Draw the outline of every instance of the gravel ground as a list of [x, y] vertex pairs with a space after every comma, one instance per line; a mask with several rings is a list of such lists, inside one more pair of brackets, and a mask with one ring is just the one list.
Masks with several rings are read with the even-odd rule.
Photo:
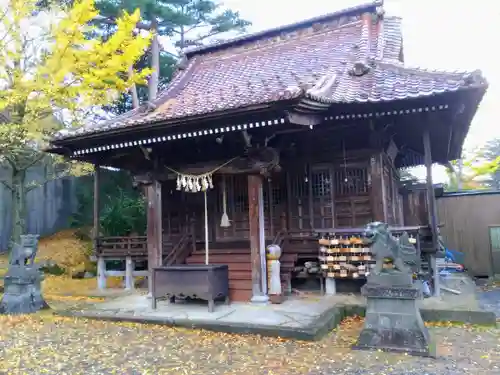
[[437, 338], [438, 360], [379, 352], [353, 351], [349, 348], [355, 341], [362, 326], [362, 321], [358, 319], [349, 319], [322, 341], [313, 343], [253, 336], [240, 336], [197, 330], [179, 329], [156, 326], [55, 317], [49, 311], [37, 315], [0, 318], [0, 374], [21, 374], [25, 375], [50, 374], [92, 375], [123, 374], [177, 374], [201, 375], [210, 374], [287, 374], [331, 375], [335, 374], [366, 375], [370, 374], [423, 375], [500, 374], [500, 330], [462, 326], [430, 327], [431, 331]]

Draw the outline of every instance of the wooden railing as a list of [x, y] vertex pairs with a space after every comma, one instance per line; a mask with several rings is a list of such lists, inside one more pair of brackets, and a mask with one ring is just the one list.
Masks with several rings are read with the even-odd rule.
[[195, 244], [195, 240], [194, 236], [190, 233], [184, 233], [181, 237], [177, 243], [167, 255], [163, 259], [163, 264], [167, 266], [175, 264], [184, 262], [185, 260], [191, 253], [194, 249]]
[[131, 236], [129, 237], [99, 237], [96, 241], [96, 256], [107, 258], [124, 258], [128, 256], [137, 259], [147, 258], [148, 253], [147, 248], [147, 236]]
[[315, 237], [315, 235], [313, 231], [309, 229], [293, 229], [288, 231], [287, 232], [287, 237], [290, 239], [306, 239], [304, 240], [310, 239]]
[[275, 244], [281, 247], [282, 248], [284, 243], [287, 236], [287, 231], [285, 230], [281, 230], [277, 232], [272, 242], [272, 244]]

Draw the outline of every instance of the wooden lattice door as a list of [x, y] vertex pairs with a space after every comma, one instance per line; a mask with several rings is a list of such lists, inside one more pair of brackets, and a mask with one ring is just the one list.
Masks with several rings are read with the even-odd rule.
[[312, 222], [313, 228], [332, 228], [335, 226], [334, 213], [333, 181], [332, 167], [327, 166], [319, 166], [312, 169], [310, 175], [310, 190], [312, 205]]
[[304, 168], [295, 168], [287, 172], [287, 190], [288, 212], [288, 221], [289, 229], [293, 231], [300, 230], [310, 230], [311, 228], [309, 204], [309, 188], [308, 181], [309, 183], [308, 171]]
[[187, 194], [183, 192], [176, 190], [175, 181], [166, 181], [162, 183], [162, 215], [163, 233], [166, 238], [179, 237], [185, 231], [188, 220], [188, 216], [189, 214], [186, 208], [186, 204]]
[[372, 212], [369, 192], [368, 171], [366, 166], [362, 164], [352, 164], [343, 166], [335, 169], [334, 178], [334, 189], [335, 205], [334, 209], [336, 221], [336, 226], [340, 228], [347, 227], [361, 227], [367, 224], [371, 219]]
[[286, 175], [283, 173], [278, 173], [269, 178], [264, 181], [263, 189], [264, 201], [265, 229], [265, 235], [267, 240], [272, 240], [277, 233], [282, 230], [284, 225], [283, 221], [286, 217], [287, 204], [286, 197]]
[[218, 213], [214, 219], [215, 233], [217, 241], [223, 241], [244, 240], [249, 238], [248, 198], [248, 184], [246, 175], [225, 175], [226, 200], [227, 212], [232, 224], [227, 228], [220, 227], [220, 220], [222, 215], [223, 199], [223, 185], [222, 181], [223, 177], [219, 176], [214, 179], [215, 189], [217, 191], [216, 206], [214, 212]]

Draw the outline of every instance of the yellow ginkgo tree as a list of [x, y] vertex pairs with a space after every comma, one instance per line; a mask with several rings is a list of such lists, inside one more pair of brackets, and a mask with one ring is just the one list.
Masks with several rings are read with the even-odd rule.
[[[140, 58], [150, 43], [150, 35], [145, 32], [137, 32], [136, 26], [140, 19], [139, 10], [131, 14], [124, 12], [116, 22], [115, 32], [104, 40], [93, 29], [90, 22], [98, 16], [93, 0], [77, 0], [67, 6], [39, 8], [39, 0], [6, 0], [0, 14], [0, 181], [12, 194], [12, 241], [18, 241], [20, 236], [26, 229], [26, 197], [29, 190], [83, 167], [56, 159], [42, 151], [47, 140], [63, 127], [84, 125], [87, 120], [86, 115], [102, 105], [109, 104], [121, 93], [129, 89], [135, 84], [144, 83], [150, 71], [131, 71], [129, 67]], [[28, 169], [35, 166], [42, 167], [47, 173], [43, 180], [29, 181], [27, 177]]]
[[448, 178], [448, 190], [454, 191], [459, 190], [499, 189], [498, 174], [500, 170], [500, 157], [498, 154], [498, 147], [500, 140], [494, 138], [493, 140], [475, 150], [465, 159], [450, 162], [446, 167]]

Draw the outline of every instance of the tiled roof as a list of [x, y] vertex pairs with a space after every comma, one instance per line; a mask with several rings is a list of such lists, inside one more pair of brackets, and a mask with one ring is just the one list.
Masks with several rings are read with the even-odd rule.
[[[294, 28], [288, 27], [270, 32], [239, 39], [234, 43], [188, 52], [187, 59], [170, 84], [153, 103], [155, 109], [149, 112], [142, 109], [135, 110], [105, 123], [91, 128], [82, 128], [70, 133], [60, 134], [61, 138], [149, 123], [166, 121], [278, 101], [294, 97], [305, 97], [321, 103], [342, 103], [376, 101], [386, 101], [423, 96], [457, 90], [472, 84], [476, 73], [460, 72], [451, 73], [405, 68], [400, 60], [402, 44], [401, 19], [396, 17], [383, 17], [382, 11], [372, 3], [363, 7], [335, 14], [316, 19], [312, 22], [304, 22]], [[360, 77], [351, 72], [356, 62], [364, 62], [367, 68]]]
[[351, 66], [347, 65], [344, 70], [325, 77], [323, 81], [319, 81], [316, 85], [309, 87], [290, 88], [282, 94], [282, 99], [287, 99], [303, 97], [322, 103], [332, 104], [336, 103], [373, 102], [390, 101], [428, 96], [457, 90], [474, 85], [485, 83], [480, 71], [468, 72], [444, 72], [415, 68], [406, 68], [400, 63], [383, 62], [371, 59], [366, 62], [367, 73], [358, 77], [354, 76], [350, 71]]

